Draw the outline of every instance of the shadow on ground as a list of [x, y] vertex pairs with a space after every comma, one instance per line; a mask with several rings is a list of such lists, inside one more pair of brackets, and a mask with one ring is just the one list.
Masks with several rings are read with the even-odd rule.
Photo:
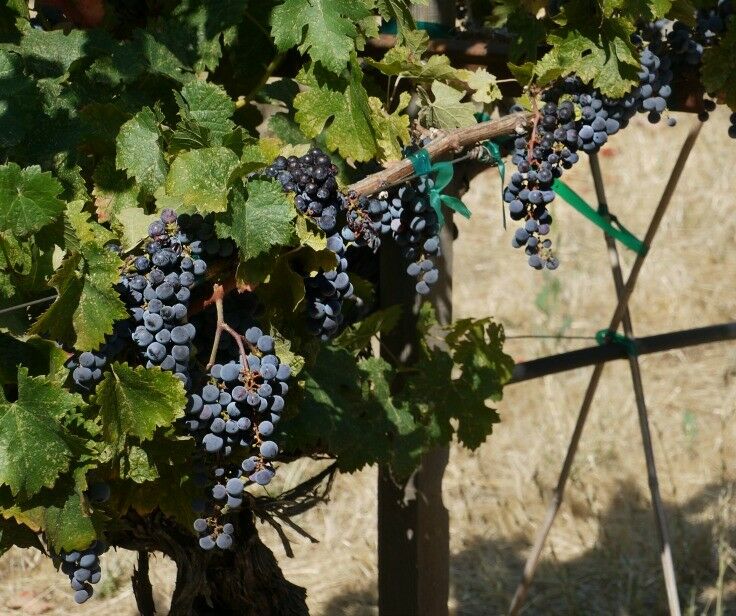
[[[597, 519], [599, 532], [594, 544], [580, 557], [568, 561], [556, 556], [563, 548], [553, 528], [544, 560], [540, 565], [523, 613], [528, 616], [655, 616], [667, 614], [666, 597], [660, 571], [657, 533], [647, 494], [643, 494], [632, 482], [621, 483], [612, 504]], [[731, 567], [731, 546], [736, 545], [736, 496], [733, 484], [709, 485], [681, 507], [666, 505], [683, 613], [694, 616], [715, 615], [720, 596], [720, 615], [736, 614], [736, 594]], [[451, 613], [457, 616], [491, 616], [505, 613], [529, 548], [527, 541], [519, 538], [504, 538], [499, 540], [469, 539], [466, 548], [451, 557]], [[377, 613], [375, 588], [368, 587], [334, 597], [324, 612], [326, 616], [362, 616]]]

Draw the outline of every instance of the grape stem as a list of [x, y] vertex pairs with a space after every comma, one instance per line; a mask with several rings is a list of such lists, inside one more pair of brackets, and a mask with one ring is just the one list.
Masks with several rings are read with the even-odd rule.
[[[536, 115], [531, 112], [524, 112], [511, 114], [502, 118], [479, 123], [472, 126], [461, 128], [451, 131], [427, 145], [426, 149], [432, 161], [445, 157], [450, 154], [455, 154], [464, 149], [490, 139], [515, 134], [519, 129], [528, 130], [530, 120]], [[351, 185], [345, 190], [346, 194], [353, 190], [357, 196], [364, 195], [371, 195], [388, 188], [405, 182], [414, 176], [414, 168], [410, 160], [404, 159], [390, 165], [381, 171], [367, 176], [363, 179]]]
[[231, 335], [235, 341], [238, 347], [240, 355], [240, 360], [244, 371], [249, 372], [249, 368], [247, 362], [247, 356], [243, 342], [243, 337], [227, 323], [224, 318], [224, 310], [223, 303], [225, 291], [223, 286], [217, 283], [213, 285], [213, 295], [205, 302], [205, 306], [215, 302], [217, 321], [211, 354], [207, 366], [208, 371], [214, 365], [219, 347], [222, 332], [224, 331]]

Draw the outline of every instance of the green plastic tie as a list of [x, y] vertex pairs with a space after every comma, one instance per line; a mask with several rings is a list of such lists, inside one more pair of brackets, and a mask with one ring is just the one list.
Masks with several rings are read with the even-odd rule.
[[429, 192], [430, 206], [436, 211], [439, 226], [442, 227], [444, 223], [444, 216], [441, 209], [443, 205], [467, 218], [471, 217], [471, 212], [460, 199], [449, 195], [442, 194], [442, 190], [451, 182], [454, 174], [453, 162], [439, 162], [433, 164], [427, 150], [423, 148], [406, 158], [411, 162], [416, 176], [422, 176], [434, 174], [434, 183]]
[[595, 333], [595, 339], [599, 345], [614, 344], [618, 344], [624, 348], [629, 356], [638, 356], [638, 350], [635, 341], [623, 335], [611, 330], [603, 329]]
[[644, 254], [648, 251], [646, 245], [629, 231], [613, 217], [610, 221], [595, 210], [588, 203], [561, 180], [556, 179], [553, 185], [553, 190], [576, 210], [600, 228], [610, 236], [616, 239], [631, 250], [639, 254]]

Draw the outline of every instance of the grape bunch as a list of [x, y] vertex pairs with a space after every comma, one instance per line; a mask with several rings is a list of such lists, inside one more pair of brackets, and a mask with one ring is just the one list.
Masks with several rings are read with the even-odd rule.
[[324, 232], [331, 233], [337, 228], [339, 215], [343, 207], [343, 198], [339, 191], [336, 179], [337, 169], [326, 154], [316, 147], [301, 157], [291, 156], [287, 158], [280, 156], [263, 172], [265, 176], [279, 180], [285, 192], [295, 193], [295, 204], [298, 210], [315, 221]]
[[314, 276], [305, 278], [305, 287], [308, 323], [308, 327], [310, 331], [324, 341], [329, 340], [337, 333], [344, 319], [342, 312], [343, 300], [353, 296], [354, 289], [347, 272], [348, 264], [345, 244], [339, 235], [333, 235], [327, 239], [327, 247], [335, 254], [336, 268], [325, 272], [320, 272]]
[[[280, 452], [278, 446], [272, 438], [284, 408], [291, 368], [276, 355], [274, 339], [255, 326], [246, 329], [243, 341], [249, 350], [244, 363], [232, 361], [224, 364], [215, 364], [211, 367], [208, 381], [197, 394], [192, 394], [188, 405], [186, 425], [206, 454], [215, 457], [214, 484], [211, 488], [211, 503], [214, 516], [197, 518], [195, 529], [200, 535], [200, 546], [207, 551], [216, 546], [226, 550], [232, 543], [232, 531], [223, 530], [219, 522], [221, 514], [237, 510], [242, 504], [244, 486], [248, 481], [264, 486], [269, 484], [275, 473], [272, 462]], [[239, 464], [224, 463], [236, 451], [246, 454]]]
[[123, 278], [121, 284], [133, 321], [137, 324], [131, 335], [132, 339], [139, 348], [146, 367], [158, 366], [163, 370], [173, 371], [188, 389], [191, 384], [189, 365], [192, 342], [196, 333], [195, 325], [187, 322], [187, 310], [193, 286], [206, 272], [207, 264], [201, 256], [205, 248], [200, 240], [191, 240], [192, 236], [180, 231], [180, 227], [192, 229], [194, 224], [205, 223], [183, 214], [180, 218], [171, 210], [167, 209], [162, 212], [161, 217], [150, 224], [146, 250], [147, 254], [132, 258], [129, 270]]
[[71, 587], [74, 592], [73, 598], [78, 605], [87, 601], [93, 594], [93, 585], [98, 583], [101, 578], [101, 571], [99, 557], [108, 547], [100, 541], [95, 540], [87, 549], [69, 552], [63, 551], [59, 554], [62, 572], [68, 575]]
[[179, 230], [175, 238], [178, 243], [183, 246], [189, 246], [189, 251], [194, 255], [218, 258], [227, 258], [232, 256], [235, 250], [235, 242], [229, 238], [218, 238], [215, 233], [214, 222], [214, 216], [210, 214], [204, 217], [196, 212], [194, 215], [182, 214], [177, 221]]
[[432, 259], [439, 255], [440, 247], [438, 216], [429, 203], [429, 191], [433, 186], [433, 180], [427, 177], [420, 177], [409, 184], [399, 187], [390, 201], [388, 208], [391, 216], [390, 227], [394, 239], [401, 248], [403, 256], [409, 263], [406, 269], [407, 274], [416, 279], [415, 290], [421, 295], [429, 294], [431, 285], [437, 282], [439, 273]]
[[[304, 277], [309, 330], [323, 340], [328, 340], [336, 334], [343, 321], [342, 310], [342, 300], [352, 296], [353, 288], [347, 273], [346, 242], [367, 243], [377, 246], [367, 234], [371, 226], [359, 227], [363, 219], [359, 209], [352, 206], [348, 209], [347, 201], [339, 191], [336, 179], [337, 169], [323, 151], [313, 147], [305, 156], [277, 157], [263, 174], [278, 180], [285, 191], [295, 193], [295, 205], [300, 212], [311, 219], [328, 234], [327, 247], [335, 253], [336, 265], [335, 269]], [[335, 233], [341, 222], [345, 222], [340, 233]], [[346, 222], [343, 214], [347, 208], [348, 212]]]
[[125, 349], [131, 337], [130, 326], [128, 322], [122, 321], [115, 324], [113, 334], [107, 337], [105, 344], [97, 351], [86, 351], [74, 356], [67, 361], [66, 366], [72, 373], [72, 379], [78, 389], [89, 392], [102, 378], [103, 372], [109, 361]]
[[377, 197], [357, 196], [354, 192], [350, 192], [346, 205], [346, 222], [341, 231], [341, 237], [347, 242], [353, 242], [358, 246], [366, 246], [376, 252], [381, 244], [381, 235], [390, 232], [390, 224], [392, 217], [389, 211], [389, 205], [385, 198]]
[[[578, 76], [569, 76], [543, 93], [544, 103], [530, 136], [520, 136], [515, 139], [512, 160], [517, 167], [504, 191], [503, 199], [508, 205], [511, 218], [524, 224], [515, 230], [512, 245], [517, 248], [524, 248], [530, 266], [536, 269], [557, 269], [559, 262], [552, 250], [552, 241], [548, 236], [552, 219], [548, 206], [555, 200], [554, 181], [579, 160], [579, 152], [595, 153], [638, 112], [646, 112], [651, 123], [658, 122], [665, 111], [671, 91], [672, 70], [668, 56], [660, 57], [656, 52], [661, 46], [653, 44], [640, 52], [639, 85], [621, 99], [613, 99], [588, 86]], [[667, 122], [673, 126], [674, 117]]]

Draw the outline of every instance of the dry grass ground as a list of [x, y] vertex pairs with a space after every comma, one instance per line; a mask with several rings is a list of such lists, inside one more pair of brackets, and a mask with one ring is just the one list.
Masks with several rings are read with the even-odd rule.
[[[646, 615], [666, 613], [635, 407], [627, 365], [619, 361], [606, 367], [560, 515], [550, 536], [525, 615]], [[458, 616], [494, 615], [504, 613], [558, 472], [590, 371], [584, 369], [509, 387], [499, 405], [502, 421], [488, 441], [473, 454], [453, 446], [443, 494], [451, 517], [451, 611]], [[732, 546], [736, 547], [736, 453], [736, 346], [731, 342], [641, 357], [663, 497], [666, 502], [684, 610], [690, 615], [736, 614], [736, 583]], [[510, 335], [551, 333], [590, 336], [608, 323], [615, 297], [601, 233], [563, 203], [556, 203], [554, 237], [562, 264], [555, 274], [533, 272], [509, 245], [512, 230], [501, 229], [498, 174], [492, 168], [475, 180], [465, 200], [474, 212], [472, 222], [459, 220], [454, 295], [457, 316], [496, 316]], [[736, 144], [726, 136], [727, 114], [720, 112], [705, 126], [642, 273], [630, 307], [636, 333], [643, 335], [736, 319], [736, 215]], [[376, 614], [376, 548], [375, 469], [337, 478], [331, 505], [314, 509], [298, 521], [321, 541], [315, 546], [294, 535], [295, 558], [288, 560], [275, 534], [265, 527], [262, 535], [276, 553], [288, 577], [307, 588], [313, 615], [356, 616]], [[673, 130], [640, 122], [612, 140], [601, 156], [611, 209], [641, 238], [692, 119], [688, 115]], [[16, 551], [0, 562], [0, 614], [135, 614], [128, 582], [133, 563], [132, 554], [108, 555], [99, 597], [80, 609], [73, 608], [65, 581], [38, 555]], [[510, 339], [506, 348], [518, 361], [588, 344], [584, 341]], [[158, 558], [152, 574], [163, 614], [174, 568]], [[585, 160], [564, 178], [575, 190], [592, 201], [594, 194]], [[295, 483], [311, 470], [301, 461], [285, 471], [286, 481]], [[633, 253], [622, 251], [629, 266]]]

